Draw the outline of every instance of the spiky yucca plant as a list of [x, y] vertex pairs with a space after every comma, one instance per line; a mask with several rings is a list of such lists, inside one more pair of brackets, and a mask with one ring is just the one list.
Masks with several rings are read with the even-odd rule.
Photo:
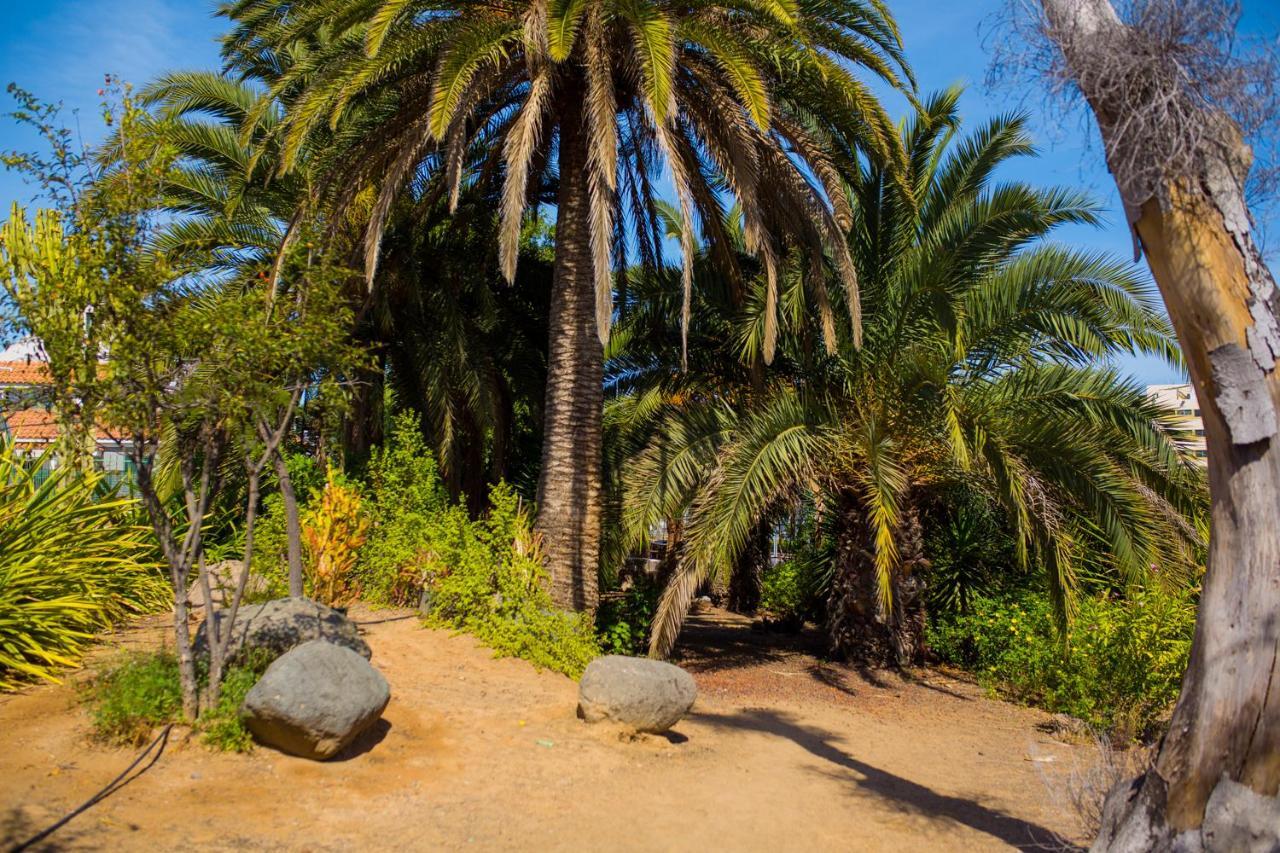
[[0, 690], [12, 690], [36, 678], [56, 682], [58, 670], [76, 666], [94, 635], [130, 616], [162, 609], [169, 600], [169, 585], [160, 570], [146, 530], [131, 521], [132, 500], [103, 494], [101, 474], [83, 475], [66, 466], [37, 475], [46, 458], [28, 458], [7, 441], [0, 448]]

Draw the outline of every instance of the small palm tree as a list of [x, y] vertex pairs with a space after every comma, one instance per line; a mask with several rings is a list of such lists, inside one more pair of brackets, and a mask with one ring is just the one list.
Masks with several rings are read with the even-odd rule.
[[[809, 343], [820, 324], [789, 287], [783, 291], [784, 315], [798, 320], [783, 336], [779, 357], [762, 388], [732, 380], [682, 389], [643, 381], [644, 370], [664, 357], [630, 358], [627, 393], [610, 406], [638, 445], [624, 480], [623, 529], [634, 535], [657, 517], [687, 515], [685, 555], [662, 598], [650, 651], [667, 654], [698, 584], [731, 564], [762, 520], [802, 499], [813, 499], [835, 533], [833, 572], [827, 595], [827, 627], [833, 652], [875, 663], [911, 663], [919, 653], [924, 616], [920, 571], [923, 559], [919, 509], [929, 495], [957, 483], [979, 490], [1001, 509], [1015, 535], [1019, 561], [1042, 567], [1061, 616], [1068, 619], [1079, 568], [1086, 558], [1130, 581], [1144, 576], [1151, 565], [1188, 568], [1198, 537], [1190, 519], [1203, 509], [1203, 477], [1177, 447], [1169, 415], [1148, 402], [1139, 388], [1097, 362], [1119, 353], [1155, 353], [1177, 361], [1172, 334], [1145, 285], [1126, 264], [1040, 241], [1062, 222], [1093, 223], [1095, 207], [1076, 193], [992, 182], [992, 172], [1003, 160], [1032, 151], [1020, 117], [1004, 117], [955, 142], [957, 93], [933, 97], [904, 133], [910, 196], [874, 167], [861, 173], [850, 187], [857, 202], [848, 244], [861, 269], [867, 324], [861, 349], [844, 333], [833, 356]], [[725, 341], [727, 354], [744, 355], [760, 342], [760, 287], [735, 340]]]
[[[246, 130], [263, 142], [280, 141], [283, 172], [317, 134], [328, 139], [326, 160], [339, 205], [352, 200], [346, 191], [376, 178], [381, 188], [367, 228], [366, 271], [373, 279], [383, 225], [406, 181], [425, 172], [442, 175], [452, 204], [468, 179], [501, 176], [499, 249], [502, 272], [510, 282], [515, 276], [522, 218], [532, 189], [554, 182], [557, 227], [538, 521], [548, 555], [553, 594], [558, 604], [590, 609], [595, 605], [600, 522], [602, 351], [613, 317], [613, 274], [635, 253], [643, 265], [656, 269], [662, 255], [657, 186], [663, 166], [674, 188], [684, 235], [683, 326], [688, 326], [696, 222], [713, 246], [727, 245], [720, 228], [726, 191], [743, 206], [746, 247], [763, 260], [776, 304], [776, 266], [789, 246], [830, 259], [843, 279], [855, 337], [858, 331], [856, 278], [842, 235], [854, 216], [837, 178], [865, 156], [887, 166], [899, 160], [896, 134], [880, 106], [849, 68], [863, 68], [897, 86], [906, 86], [898, 31], [881, 3], [861, 0], [732, 0], [693, 6], [662, 0], [513, 0], [442, 3], [423, 0], [237, 0], [225, 9], [237, 26], [225, 45], [229, 64], [244, 71], [273, 66], [284, 53], [297, 59], [271, 91], [288, 109], [279, 127]], [[769, 348], [777, 326], [770, 320]]]

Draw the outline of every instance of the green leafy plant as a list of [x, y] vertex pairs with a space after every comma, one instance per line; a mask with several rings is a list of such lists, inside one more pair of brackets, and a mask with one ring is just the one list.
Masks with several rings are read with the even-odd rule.
[[[85, 688], [95, 735], [99, 739], [112, 744], [136, 746], [146, 743], [158, 726], [182, 721], [182, 695], [177, 659], [171, 651], [162, 650], [157, 652], [137, 652], [125, 654], [102, 666]], [[269, 661], [264, 657], [257, 657], [231, 668], [224, 674], [218, 702], [201, 715], [197, 725], [203, 743], [218, 751], [247, 752], [253, 748], [253, 739], [239, 717], [239, 709], [247, 693], [263, 674]], [[202, 670], [200, 677], [202, 686], [208, 676]]]
[[930, 646], [940, 658], [970, 668], [984, 684], [1003, 696], [1074, 716], [1122, 741], [1152, 735], [1176, 698], [1194, 634], [1196, 589], [1190, 588], [1167, 590], [1154, 586], [1119, 597], [1103, 594], [1080, 597], [1079, 611], [1064, 641], [1056, 630], [1052, 604], [1043, 592], [1027, 591], [975, 597], [967, 614], [953, 613], [932, 622], [929, 635]]
[[70, 468], [56, 468], [37, 477], [45, 458], [27, 459], [7, 443], [0, 445], [0, 690], [12, 690], [34, 679], [57, 681], [57, 671], [78, 665], [86, 647], [99, 632], [127, 618], [163, 608], [168, 598], [168, 586], [158, 567], [145, 530], [130, 522], [131, 499], [101, 498], [101, 474], [82, 475]]
[[649, 631], [661, 592], [659, 585], [644, 575], [635, 579], [631, 585], [616, 596], [603, 596], [596, 620], [597, 633], [602, 650], [607, 654], [640, 655], [646, 652], [649, 636]]
[[95, 735], [102, 740], [119, 745], [141, 745], [147, 741], [156, 727], [178, 720], [181, 714], [182, 700], [176, 656], [169, 652], [128, 654], [102, 669], [89, 684], [87, 693]]
[[483, 518], [473, 521], [463, 507], [449, 501], [431, 454], [412, 416], [398, 417], [389, 440], [372, 455], [365, 487], [373, 526], [367, 543], [361, 551], [357, 571], [364, 596], [373, 603], [395, 605], [424, 603], [427, 624], [462, 630], [475, 635], [501, 655], [520, 657], [539, 666], [576, 676], [599, 651], [592, 624], [583, 616], [558, 610], [547, 592], [541, 550], [525, 505], [509, 486], [500, 484], [491, 490], [489, 511]]

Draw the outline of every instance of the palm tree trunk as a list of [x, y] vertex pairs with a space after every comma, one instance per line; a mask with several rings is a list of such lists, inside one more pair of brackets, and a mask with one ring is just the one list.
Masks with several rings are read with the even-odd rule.
[[744, 549], [734, 564], [729, 583], [728, 596], [728, 609], [733, 612], [747, 615], [754, 614], [759, 608], [762, 596], [763, 574], [768, 562], [772, 532], [772, 524], [767, 521], [761, 521], [753, 530]]
[[587, 160], [580, 97], [576, 97], [569, 86], [560, 105], [559, 187], [554, 274], [550, 307], [548, 369], [536, 528], [542, 535], [549, 570], [551, 595], [558, 606], [594, 613], [598, 600], [598, 566], [601, 530], [602, 467], [603, 352], [596, 325], [594, 284], [589, 239]]
[[856, 496], [846, 496], [839, 510], [843, 519], [838, 536], [835, 569], [828, 598], [826, 631], [832, 656], [874, 667], [907, 666], [923, 662], [925, 625], [924, 590], [919, 570], [924, 566], [923, 539], [918, 513], [910, 507], [906, 510], [896, 536], [899, 548], [899, 566], [893, 576], [893, 602], [890, 608], [885, 607], [879, 595], [870, 524]]
[[[1275, 361], [1280, 352], [1280, 293], [1250, 234], [1251, 218], [1242, 192], [1251, 154], [1225, 116], [1205, 114], [1202, 139], [1185, 174], [1166, 178], [1149, 199], [1126, 199], [1138, 212], [1135, 227], [1181, 343], [1203, 412], [1212, 500], [1212, 530], [1208, 562], [1190, 661], [1171, 723], [1152, 768], [1132, 783], [1121, 785], [1108, 796], [1096, 850], [1244, 849], [1223, 832], [1251, 820], [1271, 834], [1256, 836], [1250, 849], [1276, 849], [1280, 841], [1280, 683], [1280, 447], [1277, 442], [1280, 383]], [[1094, 112], [1114, 164], [1133, 160], [1113, 132], [1114, 118], [1142, 105], [1115, 102], [1117, 86], [1103, 92], [1091, 82], [1088, 51], [1124, 49], [1127, 30], [1107, 0], [1042, 0], [1057, 39]], [[1185, 127], [1152, 127], [1149, 132], [1182, 139]], [[1133, 176], [1117, 173], [1118, 182], [1131, 185]]]

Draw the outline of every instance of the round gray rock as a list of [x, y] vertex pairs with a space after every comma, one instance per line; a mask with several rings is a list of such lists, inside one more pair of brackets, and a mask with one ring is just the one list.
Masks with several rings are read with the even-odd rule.
[[377, 721], [390, 699], [390, 689], [385, 679], [364, 657], [349, 649], [320, 639], [296, 647], [273, 662], [261, 678], [248, 692], [240, 710], [241, 719], [259, 742], [293, 755], [319, 760], [331, 758]]
[[[357, 625], [337, 611], [305, 598], [282, 598], [255, 605], [242, 605], [236, 617], [227, 651], [227, 660], [234, 660], [250, 649], [263, 649], [272, 657], [276, 657], [304, 643], [319, 639], [350, 649], [367, 659], [371, 658], [371, 649], [359, 635]], [[198, 627], [194, 646], [197, 656], [208, 655], [207, 620]], [[219, 611], [214, 617], [220, 620], [226, 617], [226, 611]]]
[[675, 665], [651, 659], [621, 656], [605, 656], [592, 660], [580, 680], [578, 715], [590, 724], [607, 720], [641, 732], [664, 733], [686, 714], [696, 699], [696, 686], [690, 674]]

